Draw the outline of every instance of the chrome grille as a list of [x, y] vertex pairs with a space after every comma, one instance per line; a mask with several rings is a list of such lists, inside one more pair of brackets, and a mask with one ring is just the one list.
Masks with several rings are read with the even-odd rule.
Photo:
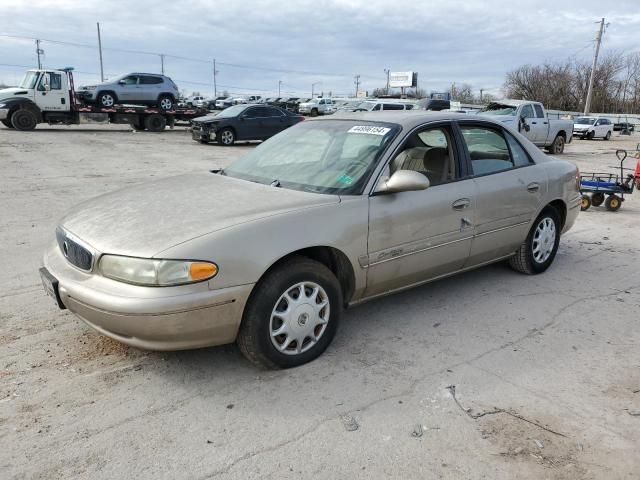
[[93, 264], [93, 256], [92, 252], [81, 244], [62, 229], [59, 226], [56, 230], [56, 236], [57, 242], [62, 253], [69, 262], [81, 270], [90, 271]]

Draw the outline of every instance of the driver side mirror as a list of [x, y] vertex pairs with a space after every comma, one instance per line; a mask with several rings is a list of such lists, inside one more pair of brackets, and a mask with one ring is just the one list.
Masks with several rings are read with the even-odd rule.
[[45, 91], [49, 91], [51, 90], [50, 83], [50, 76], [49, 74], [45, 74], [43, 78], [43, 87]]
[[531, 127], [530, 126], [530, 125], [526, 123], [526, 119], [524, 115], [520, 117], [520, 121], [523, 129], [527, 132], [529, 132]]
[[123, 85], [125, 84], [125, 80], [123, 79], [122, 79], [118, 81], [118, 84]]
[[386, 180], [382, 180], [377, 186], [374, 193], [396, 193], [410, 191], [418, 191], [427, 189], [430, 185], [429, 179], [424, 175], [416, 171], [410, 170], [398, 170]]

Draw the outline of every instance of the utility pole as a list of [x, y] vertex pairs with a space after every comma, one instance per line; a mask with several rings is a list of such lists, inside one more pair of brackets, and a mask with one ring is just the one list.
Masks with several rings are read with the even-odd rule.
[[384, 71], [386, 74], [386, 95], [389, 95], [390, 85], [390, 69], [384, 69]]
[[278, 82], [278, 97], [282, 96], [281, 95], [281, 86], [283, 82], [280, 79]]
[[44, 52], [40, 47], [40, 40], [38, 39], [35, 40], [36, 46], [36, 51], [37, 55], [38, 67], [39, 70], [42, 69], [41, 58], [41, 54], [44, 54]]
[[217, 96], [217, 88], [216, 77], [218, 72], [216, 69], [216, 60], [214, 57], [213, 62], [213, 74], [214, 94], [214, 98], [218, 97]]
[[600, 27], [596, 40], [596, 46], [595, 53], [591, 70], [590, 75], [587, 94], [583, 113], [586, 115], [589, 113], [590, 109], [593, 90], [593, 86], [597, 61], [600, 47], [605, 27], [605, 18], [601, 18]]
[[159, 54], [161, 61], [161, 72], [164, 76], [164, 59], [165, 55], [163, 54]]
[[482, 103], [483, 99], [483, 90], [481, 87], [480, 92], [480, 103]]
[[360, 76], [359, 74], [354, 76], [354, 83], [356, 87], [355, 93], [356, 99], [358, 96], [358, 94], [360, 82]]
[[101, 82], [104, 82], [103, 58], [102, 53], [100, 25], [98, 21], [97, 23], [97, 30], [98, 40], [99, 54], [100, 66]]

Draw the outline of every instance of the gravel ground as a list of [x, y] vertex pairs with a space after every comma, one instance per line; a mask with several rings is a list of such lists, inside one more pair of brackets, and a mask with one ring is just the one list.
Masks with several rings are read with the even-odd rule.
[[[260, 371], [248, 364], [233, 346], [174, 353], [152, 353], [132, 349], [96, 334], [66, 311], [58, 311], [42, 290], [37, 271], [44, 246], [52, 239], [56, 222], [70, 206], [99, 194], [157, 177], [224, 166], [251, 146], [229, 148], [193, 143], [184, 127], [160, 134], [135, 133], [122, 126], [42, 127], [32, 134], [0, 128], [0, 265], [0, 477], [5, 478], [276, 478], [609, 479], [636, 479], [640, 470], [640, 260], [640, 195], [632, 195], [617, 214], [596, 207], [580, 215], [574, 228], [563, 238], [555, 264], [546, 274], [530, 278], [513, 272], [500, 263], [363, 305], [349, 311], [333, 344], [322, 357], [308, 365], [288, 371]], [[615, 148], [634, 148], [640, 137], [616, 136], [610, 141], [573, 141], [564, 157], [574, 161], [585, 171], [615, 166]]]

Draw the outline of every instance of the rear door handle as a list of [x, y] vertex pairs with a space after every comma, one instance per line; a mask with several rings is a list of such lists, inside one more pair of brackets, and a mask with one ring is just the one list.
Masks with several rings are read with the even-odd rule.
[[452, 203], [452, 208], [455, 210], [462, 210], [468, 207], [471, 203], [470, 199], [466, 198], [462, 198], [457, 200]]
[[530, 183], [527, 187], [527, 191], [531, 193], [535, 193], [535, 192], [539, 191], [540, 187], [541, 186], [537, 183], [533, 182], [534, 183]]

